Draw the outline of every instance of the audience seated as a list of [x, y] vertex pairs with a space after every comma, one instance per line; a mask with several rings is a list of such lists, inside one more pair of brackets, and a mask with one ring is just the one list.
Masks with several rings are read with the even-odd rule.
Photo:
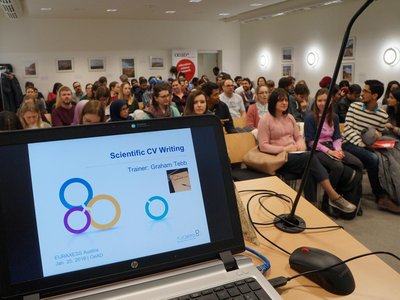
[[15, 112], [5, 111], [1, 111], [0, 114], [0, 131], [4, 131], [17, 130], [23, 129], [22, 124], [21, 124], [19, 119]]
[[234, 127], [232, 117], [229, 110], [228, 106], [224, 102], [220, 101], [219, 94], [219, 87], [217, 83], [211, 82], [207, 82], [202, 86], [202, 90], [205, 94], [207, 99], [207, 106], [209, 111], [210, 111], [219, 118], [227, 133], [235, 133], [238, 131]]
[[[268, 89], [266, 85], [258, 85], [256, 89], [256, 103], [250, 105], [249, 110], [248, 108], [246, 119], [247, 127], [252, 130], [256, 130], [257, 131], [258, 124], [261, 117], [262, 118], [268, 111], [268, 100], [269, 94]], [[254, 135], [257, 136], [257, 134]]]
[[208, 114], [212, 113], [207, 108], [206, 96], [203, 91], [199, 90], [190, 93], [186, 100], [186, 104], [185, 108], [184, 113], [185, 116], [192, 115], [199, 115]]
[[105, 110], [103, 105], [101, 101], [96, 100], [92, 100], [87, 103], [84, 106], [80, 115], [80, 119], [79, 124], [89, 124], [105, 122]]
[[[305, 142], [292, 115], [288, 113], [288, 97], [287, 93], [284, 89], [278, 88], [271, 93], [268, 103], [268, 112], [260, 121], [258, 127], [258, 138], [260, 151], [272, 154], [276, 154], [284, 151], [288, 151], [288, 160], [277, 172], [285, 177], [285, 175], [294, 174], [300, 176], [303, 174], [305, 166], [309, 158], [309, 152], [304, 152], [306, 148]], [[311, 159], [310, 166], [310, 173], [304, 189], [305, 196], [309, 201], [316, 202], [316, 183], [320, 184], [327, 194], [329, 198], [329, 204], [344, 212], [353, 212], [357, 208], [337, 193], [330, 182], [328, 173], [315, 156]]]
[[110, 106], [110, 118], [109, 122], [124, 121], [133, 119], [131, 118], [133, 117], [129, 115], [128, 109], [128, 105], [126, 101], [127, 100], [122, 100], [118, 99], [118, 100], [113, 101]]
[[289, 98], [289, 113], [292, 114], [296, 121], [297, 122], [304, 122], [305, 114], [307, 109], [308, 99], [310, 92], [308, 86], [304, 83], [299, 83], [301, 82], [297, 83], [294, 89], [294, 95], [290, 95]]
[[154, 86], [153, 97], [151, 103], [151, 105], [143, 110], [136, 110], [134, 114], [134, 119], [147, 119], [160, 118], [179, 117], [180, 115], [178, 109], [171, 104], [171, 87], [166, 83], [159, 83]]
[[353, 102], [350, 106], [345, 119], [345, 128], [343, 134], [343, 149], [351, 153], [360, 159], [367, 170], [368, 176], [373, 194], [375, 195], [378, 208], [396, 213], [400, 213], [400, 206], [391, 199], [380, 183], [378, 174], [379, 172], [379, 161], [377, 155], [363, 142], [362, 134], [367, 130], [372, 129], [376, 129], [376, 137], [380, 137], [388, 121], [388, 115], [383, 109], [379, 108], [377, 102], [384, 92], [384, 87], [383, 83], [377, 80], [366, 80], [361, 93], [361, 102]]
[[339, 117], [339, 121], [340, 123], [344, 123], [347, 112], [352, 102], [356, 102], [360, 100], [359, 99], [361, 92], [361, 86], [357, 84], [352, 84], [348, 89], [348, 93], [339, 100], [337, 108], [338, 110], [337, 112]]
[[48, 123], [42, 121], [41, 116], [41, 112], [39, 106], [33, 102], [27, 102], [22, 104], [18, 110], [17, 115], [18, 116], [23, 128], [27, 129], [50, 128], [52, 126]]
[[177, 79], [172, 82], [172, 102], [176, 104], [175, 105], [179, 112], [182, 114], [184, 111], [187, 99], [187, 95], [184, 91], [184, 87], [181, 85], [184, 83], [182, 83]]
[[100, 101], [102, 106], [103, 106], [105, 114], [105, 121], [108, 121], [110, 117], [110, 111], [111, 95], [110, 91], [107, 87], [103, 86], [102, 86], [98, 88], [95, 95], [95, 99]]
[[241, 83], [241, 87], [237, 88], [235, 91], [236, 94], [240, 95], [243, 101], [246, 111], [247, 111], [250, 105], [255, 103], [255, 91], [253, 87], [252, 83], [250, 79], [246, 77], [242, 79]]
[[72, 121], [73, 121], [75, 104], [72, 100], [72, 92], [69, 87], [63, 86], [58, 91], [56, 100], [55, 107], [52, 112], [51, 116], [52, 122], [52, 126], [56, 127], [59, 126], [64, 126], [71, 125]]
[[400, 88], [400, 84], [399, 81], [395, 80], [391, 80], [393, 81], [389, 81], [386, 88], [385, 93], [382, 100], [382, 105], [386, 105], [387, 104], [387, 100], [391, 91], [396, 89]]
[[75, 106], [74, 117], [72, 122], [71, 125], [78, 125], [80, 123], [81, 115], [83, 108], [89, 101], [90, 100], [83, 100], [79, 101]]
[[133, 113], [135, 110], [139, 109], [138, 101], [131, 95], [131, 86], [129, 82], [125, 82], [120, 84], [120, 89], [118, 97], [118, 99], [123, 100], [125, 100], [128, 106], [128, 110], [129, 114]]
[[[329, 179], [333, 188], [337, 191], [339, 182], [343, 174], [345, 166], [349, 166], [353, 169], [360, 171], [363, 169], [363, 165], [359, 159], [350, 153], [342, 150], [341, 134], [339, 128], [339, 118], [333, 111], [333, 106], [330, 104], [317, 145], [315, 154], [321, 163], [327, 170], [329, 174]], [[311, 113], [306, 116], [304, 125], [305, 139], [307, 144], [310, 148], [313, 146], [315, 137], [321, 116], [324, 109], [328, 94], [328, 89], [324, 88], [317, 91], [315, 98], [315, 104]], [[327, 210], [328, 206], [324, 202], [322, 208]]]
[[222, 85], [223, 93], [219, 95], [220, 100], [225, 103], [228, 107], [230, 113], [233, 118], [245, 117], [246, 116], [246, 112], [244, 104], [242, 99], [238, 94], [234, 93], [234, 87], [233, 82], [231, 79], [227, 79], [223, 81]]

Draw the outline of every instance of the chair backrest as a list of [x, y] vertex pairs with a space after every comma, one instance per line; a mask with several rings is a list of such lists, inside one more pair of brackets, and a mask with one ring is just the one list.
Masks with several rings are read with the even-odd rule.
[[344, 131], [344, 125], [346, 124], [342, 123], [339, 123], [339, 128], [341, 133], [345, 132]]
[[248, 132], [241, 133], [237, 133], [227, 134], [224, 135], [226, 143], [228, 155], [230, 159], [231, 164], [239, 163], [243, 162], [243, 157], [249, 150], [257, 145], [256, 140], [252, 133]]
[[242, 117], [238, 117], [236, 118], [232, 118], [233, 122], [235, 128], [243, 128], [247, 126], [247, 122], [246, 118]]

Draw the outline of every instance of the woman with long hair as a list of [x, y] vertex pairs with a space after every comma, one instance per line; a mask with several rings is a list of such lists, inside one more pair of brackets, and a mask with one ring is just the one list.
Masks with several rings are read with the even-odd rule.
[[120, 86], [120, 90], [119, 92], [118, 99], [123, 100], [125, 100], [128, 106], [128, 110], [129, 114], [134, 112], [137, 109], [139, 109], [138, 101], [132, 96], [131, 91], [131, 87], [129, 82], [122, 82]]
[[[260, 151], [272, 154], [277, 154], [283, 151], [288, 152], [288, 160], [277, 172], [285, 177], [287, 175], [295, 175], [301, 177], [303, 173], [310, 154], [306, 149], [306, 145], [293, 116], [288, 113], [288, 94], [284, 89], [278, 88], [270, 94], [268, 102], [268, 112], [260, 121], [258, 127], [258, 138]], [[329, 204], [344, 212], [351, 212], [355, 211], [356, 207], [337, 193], [330, 182], [328, 173], [315, 156], [310, 160], [310, 173], [304, 191], [306, 199], [316, 203], [316, 183], [320, 184], [327, 194], [329, 198]]]
[[[323, 166], [328, 170], [330, 182], [335, 189], [337, 187], [344, 170], [344, 164], [348, 165], [358, 170], [362, 170], [363, 168], [362, 162], [356, 157], [350, 153], [342, 150], [342, 139], [339, 127], [339, 116], [333, 112], [333, 98], [332, 96], [330, 103], [317, 145], [315, 154]], [[327, 100], [328, 93], [328, 89], [322, 88], [316, 92], [314, 105], [311, 112], [306, 116], [304, 125], [305, 139], [307, 144], [310, 148], [313, 146], [314, 140], [324, 107]]]
[[87, 124], [100, 123], [105, 121], [105, 110], [103, 105], [100, 101], [96, 100], [92, 100], [87, 103], [84, 106], [81, 112], [80, 116], [80, 120], [79, 124]]
[[389, 118], [389, 121], [387, 125], [386, 123], [386, 128], [387, 128], [392, 131], [393, 135], [394, 135], [398, 138], [400, 138], [400, 88], [397, 89], [392, 91], [391, 91], [387, 99], [387, 106], [386, 110], [388, 114]]
[[201, 90], [197, 90], [195, 91], [190, 93], [186, 101], [186, 105], [185, 107], [184, 114], [185, 116], [190, 115], [200, 115], [204, 114], [211, 113], [207, 108], [206, 96], [205, 95]]
[[18, 110], [17, 114], [24, 129], [50, 128], [52, 126], [48, 123], [43, 121], [42, 122], [40, 109], [38, 105], [32, 102], [27, 102], [22, 104]]

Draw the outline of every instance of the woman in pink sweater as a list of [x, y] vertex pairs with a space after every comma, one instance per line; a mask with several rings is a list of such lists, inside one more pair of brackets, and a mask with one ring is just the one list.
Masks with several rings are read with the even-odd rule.
[[[282, 176], [289, 175], [295, 175], [301, 177], [304, 172], [305, 166], [309, 158], [309, 152], [305, 151], [306, 147], [303, 136], [300, 134], [299, 129], [293, 116], [288, 113], [288, 97], [287, 92], [283, 89], [277, 88], [270, 94], [268, 104], [268, 114], [261, 118], [258, 127], [258, 138], [260, 151], [272, 154], [277, 154], [283, 151], [288, 151], [288, 161], [276, 172]], [[329, 176], [326, 170], [321, 164], [317, 158], [313, 157], [310, 163], [310, 171], [308, 179], [304, 189], [305, 197], [312, 202], [316, 202], [316, 183], [319, 183], [328, 195], [330, 205], [344, 212], [353, 212], [356, 208], [353, 204], [349, 202], [336, 192], [329, 181]]]

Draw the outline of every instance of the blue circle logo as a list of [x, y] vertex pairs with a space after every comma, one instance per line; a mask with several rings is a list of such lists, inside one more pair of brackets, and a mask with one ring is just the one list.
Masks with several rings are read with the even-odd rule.
[[[160, 196], [153, 196], [146, 202], [145, 209], [147, 216], [154, 220], [162, 220], [168, 213], [169, 208], [168, 205], [167, 201], [162, 197]], [[159, 201], [163, 204], [164, 208], [162, 213], [158, 215], [156, 215], [151, 212], [150, 211], [150, 207], [153, 202], [154, 204], [154, 201]]]

